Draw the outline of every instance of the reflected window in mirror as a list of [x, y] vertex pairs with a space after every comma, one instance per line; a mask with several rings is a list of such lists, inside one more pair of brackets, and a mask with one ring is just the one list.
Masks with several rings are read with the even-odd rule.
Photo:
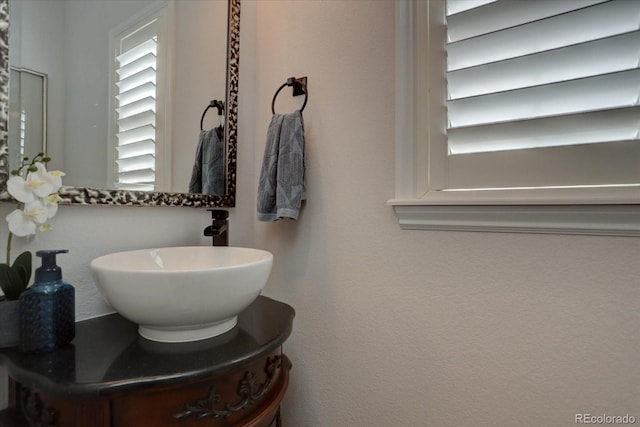
[[115, 188], [124, 190], [151, 191], [165, 189], [162, 180], [170, 171], [170, 167], [165, 167], [162, 154], [170, 149], [166, 146], [170, 140], [165, 134], [164, 117], [162, 113], [169, 102], [168, 96], [171, 92], [169, 88], [167, 52], [171, 31], [168, 25], [168, 7], [163, 7], [158, 11], [144, 17], [131, 19], [123, 30], [111, 31], [111, 44], [113, 51], [113, 58], [111, 62], [111, 97], [114, 107], [110, 112], [113, 121], [110, 138], [110, 155], [114, 158], [109, 163], [109, 178]]

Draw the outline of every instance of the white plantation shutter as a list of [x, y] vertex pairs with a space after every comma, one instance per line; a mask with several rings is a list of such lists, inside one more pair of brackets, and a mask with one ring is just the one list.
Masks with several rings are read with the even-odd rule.
[[440, 190], [476, 189], [635, 186], [640, 185], [640, 0], [538, 0], [534, 1], [484, 0], [447, 0], [447, 35], [447, 109], [446, 172]]
[[158, 19], [154, 19], [120, 39], [116, 70], [116, 114], [117, 136], [116, 151], [116, 187], [121, 189], [147, 191], [154, 190], [156, 181], [156, 149], [157, 135], [156, 130], [158, 56]]
[[401, 228], [420, 229], [640, 236], [640, 76], [640, 0], [404, 0], [396, 3], [396, 89], [395, 198], [387, 202], [394, 207]]

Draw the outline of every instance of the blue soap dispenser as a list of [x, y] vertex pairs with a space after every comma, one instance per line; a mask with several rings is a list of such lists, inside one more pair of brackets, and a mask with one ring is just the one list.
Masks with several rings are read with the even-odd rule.
[[42, 258], [42, 266], [36, 269], [34, 284], [20, 295], [20, 347], [22, 351], [29, 353], [38, 353], [49, 352], [64, 346], [73, 340], [75, 336], [75, 290], [73, 286], [62, 281], [62, 271], [56, 263], [56, 254], [61, 253], [67, 253], [69, 250], [42, 250], [35, 253]]

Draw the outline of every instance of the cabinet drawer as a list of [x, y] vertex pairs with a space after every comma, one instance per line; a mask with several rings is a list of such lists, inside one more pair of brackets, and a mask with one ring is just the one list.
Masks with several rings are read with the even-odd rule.
[[[186, 384], [163, 388], [150, 389], [128, 394], [113, 400], [112, 407], [114, 425], [124, 427], [145, 425], [162, 426], [268, 426], [277, 413], [278, 407], [288, 384], [290, 362], [278, 349], [270, 354], [231, 372]], [[270, 420], [265, 425], [264, 420]]]

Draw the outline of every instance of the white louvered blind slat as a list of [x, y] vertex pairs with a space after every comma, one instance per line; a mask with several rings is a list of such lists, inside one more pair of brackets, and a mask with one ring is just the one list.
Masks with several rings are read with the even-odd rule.
[[[582, 168], [587, 171], [589, 185], [629, 184], [640, 185], [640, 0], [556, 0], [478, 2], [478, 6], [471, 7], [472, 2], [449, 0], [447, 22], [447, 140], [449, 169], [446, 188], [566, 186], [578, 185], [580, 179], [570, 176], [573, 170]], [[629, 155], [627, 161], [613, 163]], [[585, 172], [577, 174], [584, 179]]]
[[118, 66], [116, 70], [117, 78], [116, 82], [117, 90], [116, 96], [117, 104], [116, 111], [117, 115], [116, 176], [116, 186], [123, 189], [138, 190], [153, 190], [155, 181], [156, 108], [157, 94], [156, 82], [157, 76], [157, 20], [154, 20], [123, 38], [120, 44], [120, 51], [116, 58]]

